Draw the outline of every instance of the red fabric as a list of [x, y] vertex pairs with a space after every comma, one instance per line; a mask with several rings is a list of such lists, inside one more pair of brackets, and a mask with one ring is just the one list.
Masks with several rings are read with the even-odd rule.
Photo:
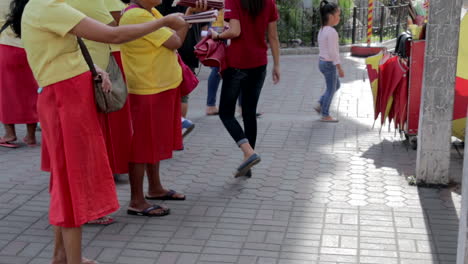
[[242, 8], [240, 0], [225, 0], [225, 20], [235, 19], [240, 21], [241, 27], [241, 35], [238, 37], [231, 40], [231, 44], [227, 49], [227, 59], [228, 67], [243, 69], [255, 68], [267, 64], [267, 51], [268, 47], [266, 41], [265, 36], [267, 29], [269, 23], [278, 20], [279, 17], [277, 8], [274, 0], [265, 0], [265, 6], [259, 15], [255, 18], [252, 17]]
[[454, 106], [454, 110], [453, 119], [456, 120], [461, 118], [465, 118], [467, 116], [468, 98], [468, 79], [464, 79], [460, 77], [456, 77], [455, 93]]
[[183, 79], [181, 84], [180, 85], [180, 95], [182, 96], [186, 96], [188, 95], [198, 86], [199, 82], [198, 78], [195, 75], [192, 71], [183, 61], [180, 55], [178, 53], [178, 61], [182, 69], [182, 75]]
[[7, 124], [26, 124], [37, 123], [38, 119], [36, 107], [38, 85], [29, 66], [24, 49], [6, 45], [0, 45], [0, 122]]
[[[131, 118], [129, 102], [127, 97], [127, 101], [121, 110], [113, 112], [107, 114], [103, 113], [99, 113], [99, 118], [105, 141], [111, 168], [114, 174], [124, 174], [128, 173], [128, 165], [130, 157], [132, 130]], [[117, 62], [125, 79], [123, 72], [120, 52], [114, 52], [113, 55]]]
[[[395, 96], [395, 92], [401, 84], [402, 79], [406, 78], [408, 70], [407, 66], [399, 62], [399, 57], [395, 56], [387, 60], [384, 64], [379, 66], [379, 78], [377, 99], [375, 111], [377, 117], [379, 112], [381, 115], [381, 123], [384, 124], [385, 114], [387, 107], [388, 101], [392, 95], [395, 101], [399, 99]], [[389, 115], [390, 120], [394, 117], [395, 109], [392, 109]]]
[[134, 163], [145, 163], [154, 164], [162, 160], [172, 158], [172, 151], [182, 149], [181, 107], [180, 90], [181, 89], [177, 88], [155, 94], [149, 95], [141, 95], [129, 94], [132, 119], [134, 133], [132, 138], [131, 153], [130, 161]]
[[104, 141], [99, 123], [97, 110], [94, 100], [92, 77], [90, 71], [73, 78], [47, 86], [40, 95], [38, 99], [38, 113], [42, 128], [42, 133], [46, 143], [45, 148], [50, 158], [51, 177], [50, 184], [50, 205], [49, 218], [51, 224], [63, 227], [78, 227], [91, 220], [97, 219], [115, 211], [119, 208], [114, 181], [109, 164]]
[[209, 36], [207, 36], [198, 43], [195, 48], [194, 52], [197, 57], [204, 66], [213, 67], [219, 67], [219, 72], [223, 72], [227, 68], [226, 53], [227, 45], [222, 41], [215, 41]]

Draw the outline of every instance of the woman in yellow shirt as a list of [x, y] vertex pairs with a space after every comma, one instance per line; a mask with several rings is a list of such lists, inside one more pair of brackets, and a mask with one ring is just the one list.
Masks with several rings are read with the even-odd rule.
[[[176, 50], [182, 45], [188, 30], [188, 26], [174, 30], [167, 28], [162, 28], [139, 39], [121, 45], [122, 58], [128, 86], [133, 129], [129, 175], [131, 188], [131, 199], [127, 213], [132, 215], [151, 216], [162, 216], [169, 213], [169, 209], [165, 207], [165, 211], [153, 210], [153, 206], [145, 200], [184, 200], [185, 196], [174, 191], [165, 189], [160, 182], [159, 165], [161, 160], [172, 158], [172, 152], [182, 148], [181, 123], [180, 89], [178, 88], [182, 81], [182, 69], [178, 62]], [[163, 17], [154, 7], [161, 4], [161, 0], [133, 0], [125, 10], [120, 20], [120, 25], [138, 24], [163, 19]], [[149, 186], [146, 198], [143, 191], [143, 182], [145, 169], [148, 177]]]
[[[92, 76], [77, 44], [76, 36], [100, 42], [121, 43], [139, 38], [164, 26], [171, 26], [175, 28], [186, 27], [186, 23], [177, 15], [143, 24], [121, 27], [111, 27], [87, 17], [61, 0], [14, 0], [12, 11], [9, 17], [14, 31], [22, 39], [29, 63], [37, 81], [43, 89], [38, 98], [38, 112], [43, 130], [43, 137], [47, 142], [47, 151], [50, 157], [51, 176], [49, 221], [54, 226], [55, 238], [53, 264], [63, 264], [96, 263], [92, 261], [83, 261], [81, 255], [81, 226], [88, 221], [102, 217], [118, 209], [119, 205], [117, 200], [115, 187], [98, 118], [94, 97]], [[111, 89], [108, 75], [102, 70], [98, 69], [104, 80], [103, 88], [105, 92]]]

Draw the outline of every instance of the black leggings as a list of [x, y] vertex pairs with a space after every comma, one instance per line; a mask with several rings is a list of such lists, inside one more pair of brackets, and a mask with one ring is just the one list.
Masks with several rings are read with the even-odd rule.
[[[221, 119], [225, 127], [231, 136], [236, 142], [239, 145], [248, 141], [253, 148], [255, 148], [257, 133], [257, 125], [256, 110], [259, 98], [266, 74], [266, 65], [250, 69], [243, 69], [229, 68], [224, 72], [222, 89], [220, 98], [219, 113]], [[242, 114], [245, 132], [244, 131], [236, 119], [235, 114], [236, 102], [241, 92], [242, 94]]]

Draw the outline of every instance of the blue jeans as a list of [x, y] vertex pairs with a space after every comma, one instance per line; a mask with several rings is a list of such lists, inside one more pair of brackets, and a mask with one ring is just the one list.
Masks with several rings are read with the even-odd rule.
[[208, 85], [207, 102], [207, 106], [216, 106], [216, 97], [219, 84], [221, 80], [221, 78], [218, 72], [218, 67], [211, 67], [211, 72], [208, 79]]
[[326, 90], [324, 94], [320, 98], [319, 102], [321, 106], [322, 116], [325, 117], [329, 116], [329, 109], [335, 93], [340, 87], [340, 82], [337, 71], [336, 67], [332, 62], [319, 60], [319, 68], [320, 72], [324, 75], [326, 83]]

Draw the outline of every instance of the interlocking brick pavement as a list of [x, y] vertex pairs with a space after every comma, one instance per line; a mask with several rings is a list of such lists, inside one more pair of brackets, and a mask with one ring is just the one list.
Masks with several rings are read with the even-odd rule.
[[[414, 174], [416, 153], [403, 143], [401, 137], [387, 126], [373, 125], [372, 99], [362, 59], [346, 57], [344, 64], [346, 76], [333, 104], [333, 111], [341, 121], [337, 124], [321, 123], [312, 108], [324, 88], [323, 80], [317, 69], [317, 56], [299, 56], [286, 56], [282, 58], [282, 83], [274, 87], [268, 78], [262, 93], [259, 109], [265, 114], [259, 119], [258, 151], [262, 157], [262, 162], [254, 168], [252, 179], [233, 179], [232, 173], [241, 160], [241, 154], [217, 117], [205, 116], [206, 82], [209, 71], [205, 67], [200, 73], [201, 84], [191, 97], [190, 117], [196, 124], [196, 130], [185, 139], [185, 151], [176, 153], [174, 159], [162, 163], [162, 179], [167, 186], [187, 194], [188, 201], [165, 203], [172, 208], [172, 215], [162, 218], [147, 218], [125, 215], [125, 209], [129, 199], [128, 176], [118, 176], [117, 187], [122, 208], [115, 215], [117, 223], [106, 227], [88, 226], [84, 228], [84, 254], [103, 263], [160, 264], [219, 264], [223, 263], [254, 264], [408, 263], [455, 263], [460, 196], [450, 189], [431, 189], [409, 186], [404, 177]], [[17, 149], [0, 149], [0, 263], [18, 263], [41, 264], [50, 262], [53, 244], [52, 230], [47, 221], [49, 175], [39, 171], [40, 149], [24, 147]], [[455, 153], [452, 159], [452, 178], [460, 178], [462, 159]], [[24, 127], [18, 127], [20, 139], [24, 133]]]

